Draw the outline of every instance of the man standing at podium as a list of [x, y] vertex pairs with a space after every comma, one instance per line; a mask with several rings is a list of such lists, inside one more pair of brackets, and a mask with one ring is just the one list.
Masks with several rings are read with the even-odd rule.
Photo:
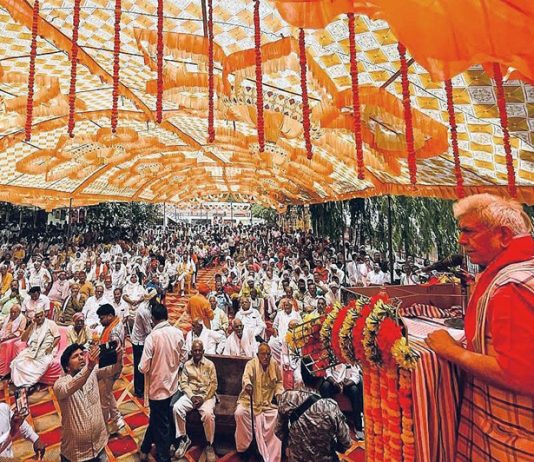
[[454, 206], [454, 213], [460, 228], [459, 242], [472, 262], [483, 267], [472, 290], [465, 318], [466, 349], [458, 343], [444, 330], [435, 331], [427, 337], [426, 342], [438, 355], [456, 364], [467, 372], [467, 382], [464, 387], [456, 456], [456, 462], [473, 462], [495, 460], [503, 462], [522, 461], [534, 462], [534, 370], [532, 363], [534, 348], [534, 244], [531, 220], [517, 202], [488, 194], [478, 194], [458, 201]]

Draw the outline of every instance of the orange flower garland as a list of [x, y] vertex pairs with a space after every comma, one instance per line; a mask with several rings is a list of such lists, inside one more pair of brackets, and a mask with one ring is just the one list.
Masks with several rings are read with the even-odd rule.
[[257, 126], [259, 149], [259, 153], [264, 152], [265, 146], [264, 121], [263, 94], [263, 84], [262, 63], [261, 40], [260, 6], [260, 0], [255, 0], [254, 7], [254, 21], [255, 43], [256, 86], [257, 100], [256, 104], [257, 108]]
[[68, 133], [71, 138], [74, 138], [75, 116], [76, 89], [78, 46], [78, 41], [80, 18], [80, 6], [81, 0], [74, 0], [73, 15], [73, 24], [71, 57], [71, 76], [69, 92], [69, 106], [68, 129]]
[[115, 24], [114, 47], [113, 76], [112, 110], [111, 117], [111, 128], [113, 133], [116, 133], [118, 118], [118, 105], [119, 89], [120, 67], [120, 49], [121, 19], [122, 9], [121, 0], [116, 0], [115, 7]]
[[162, 123], [163, 113], [163, 67], [164, 55], [163, 33], [164, 9], [163, 0], [158, 0], [157, 11], [157, 83], [156, 112], [156, 120], [158, 123]]
[[406, 57], [406, 49], [403, 44], [399, 42], [398, 45], [398, 50], [400, 58], [400, 65], [403, 102], [404, 110], [404, 115], [406, 127], [406, 140], [408, 155], [408, 164], [411, 184], [415, 187], [417, 171], [416, 158], [414, 143], [414, 139], [413, 124], [411, 108], [408, 72]]
[[27, 104], [25, 130], [25, 141], [29, 141], [31, 139], [33, 118], [33, 102], [35, 78], [35, 66], [37, 51], [38, 21], [39, 23], [39, 8], [40, 10], [39, 0], [34, 0], [32, 23], [32, 37], [30, 51], [30, 59], [29, 68], [28, 85]]
[[392, 318], [385, 318], [380, 324], [376, 339], [378, 347], [381, 353], [381, 357], [384, 364], [389, 367], [395, 365], [395, 360], [391, 353], [391, 350], [396, 341], [402, 336], [401, 328]]
[[358, 178], [362, 180], [365, 178], [364, 171], [364, 162], [363, 151], [362, 132], [360, 106], [359, 91], [359, 82], [356, 51], [355, 32], [355, 24], [354, 13], [348, 13], [349, 41], [350, 63], [350, 69], [352, 88], [353, 110], [353, 125], [354, 137], [356, 148], [357, 165], [358, 173]]
[[415, 462], [415, 440], [413, 428], [413, 400], [411, 392], [412, 387], [411, 380], [411, 372], [400, 368], [399, 387], [399, 399], [398, 399], [402, 412], [402, 431], [401, 435], [402, 445], [402, 458], [403, 462]]
[[506, 158], [506, 162], [508, 181], [508, 190], [511, 197], [515, 198], [517, 194], [515, 179], [515, 174], [510, 139], [508, 124], [508, 119], [506, 105], [506, 101], [504, 92], [502, 75], [499, 63], [494, 63], [493, 69], [494, 73], [494, 79], [496, 84], [497, 104], [499, 111], [500, 120], [503, 133], [503, 142]]
[[208, 142], [213, 143], [215, 140], [214, 115], [214, 43], [213, 20], [213, 9], [212, 0], [208, 0], [208, 18], [207, 22], [208, 34]]
[[341, 340], [340, 333], [344, 322], [346, 318], [349, 313], [350, 307], [346, 306], [340, 310], [335, 319], [332, 325], [331, 336], [331, 347], [335, 357], [341, 361], [347, 363], [351, 361], [343, 355], [341, 345]]
[[310, 130], [311, 130], [309, 102], [307, 84], [307, 61], [306, 54], [305, 33], [303, 29], [300, 29], [299, 34], [299, 50], [300, 72], [302, 100], [303, 126], [304, 136], [307, 154], [307, 158], [311, 159], [313, 155]]
[[451, 142], [454, 160], [455, 170], [455, 175], [457, 183], [456, 191], [459, 198], [463, 198], [465, 195], [463, 184], [463, 178], [460, 161], [459, 152], [457, 133], [456, 114], [455, 116], [453, 93], [453, 88], [451, 80], [445, 80], [445, 86], [447, 98], [447, 107], [448, 111], [451, 136]]

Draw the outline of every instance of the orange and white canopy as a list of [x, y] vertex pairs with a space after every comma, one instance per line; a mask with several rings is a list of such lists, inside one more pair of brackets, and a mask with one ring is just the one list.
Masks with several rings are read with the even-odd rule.
[[[452, 79], [460, 166], [466, 193], [489, 191], [506, 194], [511, 164], [520, 201], [534, 203], [534, 86], [534, 38], [534, 3], [517, 0], [502, 2], [494, 0], [367, 0], [261, 0], [259, 8], [263, 117], [258, 120], [254, 0], [39, 0], [37, 17], [34, 0], [0, 0], [0, 200], [51, 208], [68, 205], [71, 198], [75, 206], [114, 200], [180, 203], [198, 199], [212, 200], [229, 196], [282, 209], [288, 204], [317, 202], [383, 194], [400, 194], [455, 198], [458, 173], [451, 146], [444, 79]], [[346, 13], [354, 12], [364, 178], [359, 180], [356, 158], [348, 19]], [[410, 180], [398, 47], [398, 39], [408, 48], [408, 71], [417, 181], [414, 188]], [[512, 155], [507, 165], [492, 63], [501, 64]], [[305, 31], [309, 134], [314, 155], [308, 159], [304, 130], [299, 28]], [[73, 81], [73, 5], [79, 4], [76, 77]], [[158, 3], [163, 6], [162, 50], [158, 46]], [[213, 91], [213, 141], [209, 141], [210, 84]], [[37, 24], [33, 72], [31, 68], [32, 30]], [[120, 43], [116, 45], [116, 13], [120, 13]], [[160, 124], [157, 120], [158, 91], [162, 91]], [[258, 139], [259, 125], [266, 143], [262, 153]], [[164, 59], [158, 75], [158, 54]], [[117, 116], [116, 130], [112, 129], [111, 118]], [[119, 97], [114, 111], [113, 93]], [[214, 31], [211, 45], [208, 26]], [[112, 78], [119, 68], [119, 80]]]

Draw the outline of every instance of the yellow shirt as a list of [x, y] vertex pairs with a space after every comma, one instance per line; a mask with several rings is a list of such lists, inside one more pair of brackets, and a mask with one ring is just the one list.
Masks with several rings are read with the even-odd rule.
[[12, 279], [13, 281], [13, 276], [10, 272], [6, 272], [6, 273], [3, 277], [2, 275], [1, 281], [0, 294], [2, 294], [2, 295], [8, 291], [11, 285]]
[[193, 396], [199, 396], [206, 400], [210, 399], [215, 395], [218, 384], [215, 366], [211, 360], [203, 357], [197, 366], [192, 359], [188, 360], [184, 365], [180, 378], [180, 387], [185, 394], [190, 398]]
[[242, 384], [243, 388], [238, 399], [238, 403], [248, 409], [250, 406], [250, 397], [245, 391], [245, 387], [249, 384], [253, 386], [254, 413], [258, 413], [277, 408], [272, 402], [274, 396], [281, 394], [284, 391], [281, 372], [279, 365], [275, 360], [271, 359], [269, 365], [266, 370], [263, 369], [257, 357], [247, 362], [242, 380]]

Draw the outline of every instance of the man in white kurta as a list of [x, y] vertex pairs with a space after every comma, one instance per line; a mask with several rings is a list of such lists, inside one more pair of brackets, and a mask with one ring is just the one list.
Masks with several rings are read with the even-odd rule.
[[190, 354], [192, 350], [193, 341], [198, 340], [202, 341], [204, 353], [209, 354], [215, 354], [220, 353], [223, 351], [226, 338], [223, 333], [206, 328], [200, 318], [195, 318], [192, 323], [192, 330], [186, 335], [185, 345], [186, 351]]
[[248, 450], [253, 438], [252, 431], [251, 408], [251, 398], [253, 405], [255, 434], [258, 450], [265, 462], [279, 462], [281, 458], [281, 442], [274, 433], [277, 417], [277, 408], [272, 402], [274, 397], [278, 399], [284, 390], [282, 382], [281, 370], [277, 362], [271, 358], [271, 348], [263, 342], [259, 347], [257, 356], [249, 361], [246, 365], [242, 380], [243, 387], [238, 399], [238, 404], [235, 412], [236, 428], [235, 437], [237, 453], [244, 453]]
[[273, 322], [273, 334], [269, 340], [269, 345], [272, 350], [272, 357], [281, 365], [281, 359], [282, 347], [288, 329], [289, 323], [293, 320], [299, 323], [303, 323], [299, 313], [293, 310], [293, 305], [289, 299], [283, 298], [280, 303], [281, 310], [277, 312], [276, 316]]
[[88, 298], [82, 310], [84, 316], [87, 324], [91, 329], [95, 329], [99, 324], [99, 318], [97, 314], [97, 311], [99, 307], [105, 304], [108, 304], [109, 302], [104, 296], [104, 288], [101, 284], [95, 288], [95, 295]]
[[252, 329], [246, 329], [240, 319], [233, 319], [232, 324], [233, 332], [227, 337], [223, 353], [224, 355], [235, 356], [248, 357], [252, 358], [257, 352], [257, 343], [255, 339], [254, 332]]
[[11, 379], [16, 387], [30, 387], [36, 384], [45, 373], [52, 362], [57, 351], [57, 346], [60, 339], [60, 335], [59, 330], [55, 322], [45, 318], [44, 310], [40, 309], [35, 312], [34, 322], [25, 332], [22, 337], [22, 341], [27, 340], [27, 348], [21, 351], [11, 364]]

